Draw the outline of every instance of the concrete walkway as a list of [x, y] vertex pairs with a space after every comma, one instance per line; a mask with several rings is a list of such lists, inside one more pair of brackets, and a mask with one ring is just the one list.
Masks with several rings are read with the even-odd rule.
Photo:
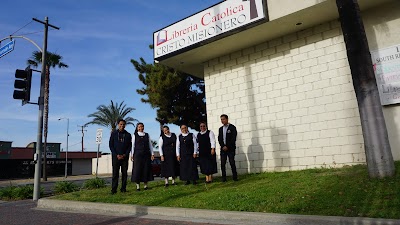
[[156, 219], [160, 218], [179, 221], [207, 221], [211, 223], [226, 224], [243, 224], [294, 225], [338, 225], [400, 225], [400, 220], [378, 219], [367, 218], [349, 217], [319, 216], [296, 215], [284, 214], [261, 213], [247, 212], [240, 212], [216, 210], [209, 210], [165, 207], [131, 205], [125, 204], [94, 203], [88, 202], [56, 200], [48, 198], [38, 200], [37, 209], [46, 210], [86, 213], [104, 215], [125, 216], [136, 216]]

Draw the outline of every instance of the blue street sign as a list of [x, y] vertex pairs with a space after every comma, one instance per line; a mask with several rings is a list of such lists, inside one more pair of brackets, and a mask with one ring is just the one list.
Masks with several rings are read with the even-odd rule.
[[0, 58], [4, 56], [10, 52], [14, 50], [15, 40], [13, 40], [11, 41], [0, 48]]

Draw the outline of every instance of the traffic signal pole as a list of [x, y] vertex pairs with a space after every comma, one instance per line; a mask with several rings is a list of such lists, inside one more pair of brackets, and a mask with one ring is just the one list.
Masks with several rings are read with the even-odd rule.
[[38, 119], [38, 130], [37, 135], [36, 152], [34, 158], [36, 162], [35, 166], [34, 181], [34, 186], [33, 201], [37, 201], [40, 197], [40, 190], [41, 168], [41, 154], [43, 131], [43, 123], [44, 101], [44, 87], [46, 71], [47, 44], [48, 32], [48, 26], [52, 27], [56, 29], [60, 29], [59, 28], [49, 24], [48, 21], [48, 17], [45, 17], [45, 22], [41, 21], [37, 19], [33, 18], [34, 21], [44, 24], [44, 39], [42, 55], [42, 67], [41, 74], [40, 95], [38, 101], [39, 108]]
[[48, 27], [46, 24], [48, 24], [48, 19], [47, 17], [45, 18], [46, 22], [44, 32], [44, 42], [42, 54], [42, 65], [41, 74], [40, 91], [40, 95], [38, 99], [39, 110], [38, 117], [38, 130], [37, 135], [36, 152], [34, 158], [36, 160], [34, 178], [34, 187], [33, 200], [36, 201], [40, 198], [40, 189], [41, 169], [42, 163], [41, 156], [43, 124], [43, 120], [44, 98], [44, 87], [46, 64], [43, 62], [46, 62], [47, 43]]

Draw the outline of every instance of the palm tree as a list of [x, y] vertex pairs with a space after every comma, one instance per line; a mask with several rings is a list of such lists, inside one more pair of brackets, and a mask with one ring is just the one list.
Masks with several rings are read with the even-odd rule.
[[117, 123], [119, 119], [123, 119], [125, 120], [127, 125], [130, 124], [134, 126], [134, 122], [135, 122], [139, 121], [131, 117], [127, 117], [128, 114], [132, 112], [132, 111], [136, 109], [131, 107], [126, 107], [126, 104], [124, 104], [124, 101], [119, 104], [115, 103], [111, 100], [111, 104], [107, 106], [105, 105], [101, 105], [97, 107], [97, 112], [88, 115], [88, 117], [93, 117], [93, 120], [85, 124], [85, 125], [94, 124], [100, 125], [106, 127], [111, 128], [111, 132], [115, 130], [117, 126]]
[[336, 0], [338, 10], [347, 51], [348, 59], [352, 75], [353, 83], [357, 99], [363, 133], [365, 150], [369, 175], [371, 177], [381, 178], [386, 177], [393, 176], [395, 171], [394, 163], [385, 122], [379, 97], [379, 94], [375, 77], [367, 39], [357, 0]]
[[[61, 61], [63, 57], [55, 53], [47, 52], [46, 55], [45, 79], [44, 96], [44, 144], [43, 149], [44, 157], [43, 178], [44, 181], [47, 181], [47, 174], [46, 172], [47, 158], [46, 154], [47, 146], [48, 120], [49, 108], [49, 95], [50, 73], [50, 68], [56, 68], [54, 67], [63, 68], [68, 68], [68, 65], [62, 62]], [[36, 68], [42, 63], [42, 52], [38, 51], [34, 51], [30, 59], [27, 60], [27, 64], [32, 66]]]

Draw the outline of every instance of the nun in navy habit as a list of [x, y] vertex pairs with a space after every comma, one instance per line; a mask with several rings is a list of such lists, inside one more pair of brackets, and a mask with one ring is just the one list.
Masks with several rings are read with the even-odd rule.
[[212, 174], [218, 173], [217, 172], [217, 166], [215, 150], [216, 144], [215, 137], [214, 133], [210, 130], [208, 130], [206, 125], [205, 122], [201, 122], [200, 125], [200, 131], [197, 135], [197, 139], [199, 148], [199, 153], [200, 169], [202, 174], [206, 175], [206, 183], [210, 183], [213, 181]]
[[186, 125], [181, 125], [180, 130], [181, 128], [181, 134], [178, 136], [176, 144], [176, 152], [177, 160], [180, 161], [180, 180], [186, 181], [185, 185], [190, 184], [190, 181], [193, 181], [194, 186], [199, 178], [196, 160], [198, 153], [197, 142], [196, 137], [192, 133], [188, 132], [188, 129]]
[[132, 138], [132, 143], [131, 159], [134, 163], [131, 180], [132, 182], [136, 183], [136, 187], [137, 191], [140, 191], [140, 182], [144, 182], [144, 190], [148, 189], [147, 182], [154, 180], [152, 172], [152, 168], [151, 163], [154, 159], [153, 148], [150, 140], [149, 134], [144, 132], [144, 123], [137, 123], [136, 130]]
[[176, 156], [176, 142], [177, 138], [175, 134], [170, 132], [169, 127], [167, 126], [163, 126], [163, 129], [159, 139], [159, 151], [161, 158], [161, 176], [164, 177], [165, 181], [165, 187], [169, 187], [169, 183], [168, 178], [171, 177], [172, 179], [172, 185], [176, 185], [175, 180], [178, 174], [177, 171], [178, 162]]

